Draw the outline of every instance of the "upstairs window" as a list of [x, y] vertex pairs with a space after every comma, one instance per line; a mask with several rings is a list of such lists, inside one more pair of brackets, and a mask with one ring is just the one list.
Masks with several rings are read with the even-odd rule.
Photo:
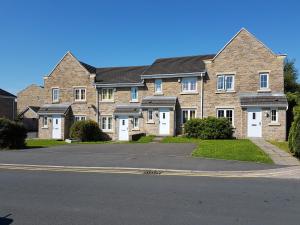
[[59, 102], [59, 88], [53, 88], [52, 91], [52, 102]]
[[260, 89], [268, 89], [269, 87], [269, 73], [260, 73]]
[[101, 95], [102, 97], [102, 101], [106, 101], [113, 100], [113, 88], [103, 88], [102, 91]]
[[86, 120], [86, 116], [75, 115], [75, 121], [82, 121]]
[[182, 112], [182, 122], [183, 124], [187, 122], [189, 120], [195, 118], [196, 112], [194, 109], [183, 109]]
[[85, 101], [86, 99], [86, 89], [84, 88], [75, 88], [75, 101]]
[[217, 78], [217, 90], [220, 91], [233, 91], [234, 89], [234, 75], [230, 74], [231, 75], [218, 75]]
[[233, 126], [233, 119], [234, 121], [233, 115], [234, 117], [234, 113], [233, 109], [217, 109], [217, 117], [220, 118], [227, 118], [231, 123]]
[[45, 116], [43, 118], [43, 127], [46, 128], [48, 127], [48, 118], [49, 117]]
[[133, 102], [137, 102], [138, 100], [138, 88], [136, 87], [132, 87], [131, 90], [131, 101]]
[[278, 121], [278, 111], [275, 109], [271, 109], [271, 122], [273, 123], [277, 123]]
[[162, 80], [160, 79], [156, 79], [154, 84], [155, 88], [155, 93], [162, 93]]
[[182, 92], [195, 92], [197, 88], [197, 78], [183, 78], [182, 81]]

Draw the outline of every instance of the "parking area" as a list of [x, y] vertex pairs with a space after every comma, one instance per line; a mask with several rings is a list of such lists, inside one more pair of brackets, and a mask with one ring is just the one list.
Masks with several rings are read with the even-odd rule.
[[215, 171], [248, 170], [265, 169], [278, 168], [281, 166], [275, 165], [225, 160], [218, 160], [192, 157], [191, 153], [195, 147], [195, 144], [185, 143], [164, 144], [156, 143], [151, 143], [147, 144], [75, 144], [45, 148], [18, 150], [0, 151], [0, 163], [5, 164], [21, 164], [44, 165], [71, 166], [84, 166], [115, 167], [149, 168], [172, 169], [179, 169]]

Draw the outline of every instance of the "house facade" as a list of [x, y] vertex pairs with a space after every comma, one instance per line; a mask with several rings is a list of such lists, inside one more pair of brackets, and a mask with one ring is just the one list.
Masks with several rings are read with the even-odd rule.
[[12, 120], [15, 120], [16, 118], [17, 107], [16, 96], [2, 89], [0, 89], [0, 118], [4, 118]]
[[188, 120], [194, 118], [202, 118], [211, 116], [228, 118], [232, 124], [237, 138], [258, 137], [281, 140], [285, 140], [287, 102], [284, 92], [283, 67], [285, 55], [275, 54], [255, 37], [245, 29], [241, 30], [216, 54], [156, 59], [151, 65], [142, 66], [97, 68], [79, 61], [69, 52], [62, 58], [50, 74], [44, 77], [44, 83], [43, 104], [38, 111], [39, 119], [39, 137], [62, 139], [69, 137], [69, 129], [74, 121], [89, 119], [96, 121], [107, 136], [114, 140], [130, 140], [133, 135], [141, 133], [152, 135], [173, 136], [183, 133], [184, 123]]

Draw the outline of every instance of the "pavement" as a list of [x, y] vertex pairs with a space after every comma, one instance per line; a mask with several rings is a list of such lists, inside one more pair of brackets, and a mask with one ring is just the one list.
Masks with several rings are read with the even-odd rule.
[[206, 224], [241, 225], [261, 224], [266, 225], [299, 225], [300, 217], [299, 211], [300, 205], [300, 180], [286, 180], [255, 178], [210, 178], [204, 177], [156, 176], [142, 175], [81, 173], [33, 171], [0, 170], [0, 225], [77, 225], [81, 224], [90, 225], [97, 225], [101, 224], [110, 225], [158, 225], [165, 224], [180, 225], [187, 224], [191, 225]]
[[286, 152], [273, 145], [261, 138], [251, 138], [251, 141], [261, 148], [266, 154], [268, 154], [275, 164], [279, 165], [290, 166], [300, 166], [300, 161]]
[[17, 164], [44, 165], [61, 166], [90, 167], [107, 167], [130, 168], [153, 168], [158, 169], [181, 170], [208, 171], [243, 171], [262, 170], [284, 168], [284, 166], [249, 162], [195, 158], [191, 156], [191, 152], [197, 146], [189, 143], [164, 144], [160, 143], [155, 143], [151, 144], [105, 144], [91, 145], [85, 144], [81, 145], [77, 144], [60, 146], [48, 148], [34, 149], [18, 150], [0, 151], [0, 164]]

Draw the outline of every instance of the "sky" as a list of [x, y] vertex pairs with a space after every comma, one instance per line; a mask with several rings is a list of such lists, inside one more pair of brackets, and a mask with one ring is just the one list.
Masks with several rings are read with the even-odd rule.
[[83, 1], [73, 0], [68, 1], [58, 0], [35, 0], [1, 0], [0, 11], [0, 87], [15, 94], [31, 84], [43, 85], [43, 76], [48, 75], [65, 53], [69, 50], [80, 60], [97, 67], [146, 65], [150, 64], [157, 58], [216, 53], [243, 27], [247, 29], [276, 53], [283, 53], [288, 54], [289, 59], [296, 59], [296, 66], [300, 71], [300, 1], [295, 0], [275, 1], [265, 1], [259, 0], [244, 1], [216, 0], [212, 1], [190, 0], [157, 0], [95, 1], [87, 0]]

